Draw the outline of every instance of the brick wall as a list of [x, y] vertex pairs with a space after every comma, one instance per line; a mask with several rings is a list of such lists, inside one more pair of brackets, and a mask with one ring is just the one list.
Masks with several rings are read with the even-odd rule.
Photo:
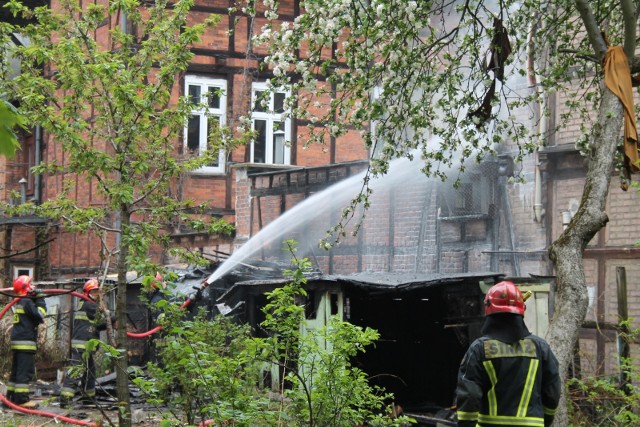
[[[311, 253], [301, 252], [302, 256], [309, 256], [316, 265], [328, 266], [324, 273], [350, 273], [362, 271], [429, 272], [457, 273], [472, 271], [490, 271], [492, 258], [490, 249], [494, 247], [495, 229], [492, 216], [496, 211], [490, 208], [496, 201], [485, 200], [468, 209], [484, 210], [484, 214], [457, 213], [457, 217], [439, 218], [441, 203], [445, 203], [443, 194], [455, 190], [442, 187], [418, 174], [415, 178], [402, 178], [390, 186], [388, 182], [373, 183], [372, 207], [363, 214], [361, 209], [356, 210], [338, 244], [329, 252], [318, 249], [314, 239], [339, 222], [341, 212], [348, 204], [348, 199], [336, 199], [344, 191], [355, 191], [350, 187], [339, 186], [327, 190], [329, 195], [326, 200], [311, 209], [314, 215], [319, 209], [322, 214], [314, 218], [298, 217], [276, 226], [275, 230], [287, 228], [287, 233], [276, 238], [271, 226], [268, 236], [263, 235], [258, 239], [261, 247], [259, 255], [265, 259], [285, 259], [276, 240], [291, 238], [298, 240], [304, 248], [317, 247]], [[298, 171], [276, 171], [254, 175], [238, 168], [236, 188], [240, 190], [236, 208], [239, 237], [246, 241], [248, 231], [252, 236], [278, 219], [284, 202], [288, 211], [308, 196], [343, 178], [347, 169], [343, 164], [326, 168], [315, 168]], [[363, 184], [358, 177], [350, 186], [357, 187]], [[290, 221], [299, 221], [298, 227], [290, 229]], [[488, 198], [498, 193], [485, 189]], [[357, 235], [352, 235], [356, 225], [361, 222]], [[486, 178], [482, 185], [487, 186]]]

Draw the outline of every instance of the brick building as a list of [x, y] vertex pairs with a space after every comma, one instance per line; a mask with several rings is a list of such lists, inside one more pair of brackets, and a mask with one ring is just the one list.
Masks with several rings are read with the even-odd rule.
[[[286, 141], [294, 141], [306, 123], [291, 123], [281, 117], [284, 93], [271, 94], [268, 108], [255, 107], [252, 112], [252, 126], [261, 133], [259, 138], [247, 147], [241, 147], [231, 152], [220, 151], [218, 162], [183, 177], [177, 184], [176, 197], [207, 204], [206, 214], [235, 222], [236, 201], [236, 169], [231, 165], [244, 164], [249, 171], [280, 170], [303, 166], [327, 165], [367, 158], [367, 152], [358, 138], [354, 138], [355, 132], [342, 140], [333, 139], [324, 147], [304, 148], [295, 143], [289, 145]], [[265, 90], [269, 72], [260, 70], [261, 59], [266, 53], [258, 48], [249, 48], [249, 40], [267, 21], [263, 18], [248, 16], [240, 12], [228, 13], [234, 2], [218, 0], [196, 3], [191, 13], [193, 23], [202, 22], [210, 13], [222, 17], [216, 27], [208, 30], [193, 50], [195, 56], [187, 70], [177, 83], [173, 96], [183, 95], [198, 99], [209, 96], [209, 109], [207, 113], [233, 129], [241, 115], [245, 114], [254, 99]], [[16, 275], [19, 268], [40, 278], [52, 279], [76, 275], [91, 275], [103, 267], [99, 252], [100, 246], [94, 237], [69, 233], [50, 222], [41, 221], [37, 224], [20, 219], [7, 218], [3, 223], [3, 241], [12, 257], [4, 259], [0, 269], [6, 281]], [[64, 164], [65, 158], [59, 144], [43, 131], [35, 129], [23, 138], [24, 150], [14, 159], [4, 159], [2, 186], [4, 200], [10, 200], [10, 191], [22, 192], [25, 199], [39, 202], [54, 198], [59, 194], [67, 176], [34, 176], [28, 168], [40, 161]], [[201, 152], [207, 148], [206, 111], [196, 110], [181, 136], [176, 134], [176, 156]], [[178, 226], [169, 231], [176, 244], [202, 251], [229, 252], [233, 250], [233, 239], [192, 232]], [[102, 203], [93, 184], [75, 176], [76, 198], [81, 206], [90, 206]], [[298, 1], [282, 2], [280, 19], [291, 21], [299, 10]], [[111, 21], [94, 33], [97, 41], [108, 40], [110, 28], [121, 23]], [[158, 262], [170, 262], [163, 254], [157, 254]], [[32, 250], [24, 254], [16, 253], [28, 248]], [[26, 185], [20, 183], [22, 178], [26, 179]]]
[[[579, 205], [586, 166], [574, 147], [577, 129], [568, 128], [548, 140], [545, 148], [525, 159], [521, 167], [527, 183], [508, 184], [507, 179], [511, 169], [511, 147], [505, 146], [501, 156], [470, 172], [458, 190], [409, 177], [404, 181], [376, 190], [377, 201], [356, 237], [348, 235], [330, 253], [317, 250], [317, 237], [310, 230], [323, 232], [340, 218], [340, 204], [333, 200], [336, 210], [329, 210], [327, 201], [309, 211], [333, 212], [321, 216], [326, 222], [306, 223], [302, 230], [276, 237], [257, 245], [263, 258], [277, 258], [283, 237], [303, 241], [317, 266], [329, 274], [359, 271], [382, 271], [458, 273], [492, 271], [511, 276], [553, 275], [546, 249], [562, 230], [563, 222]], [[234, 240], [176, 229], [171, 231], [175, 244], [211, 253], [232, 252], [303, 200], [366, 169], [368, 153], [355, 130], [342, 137], [329, 139], [326, 146], [303, 147], [296, 142], [309, 123], [284, 120], [278, 112], [285, 93], [273, 93], [269, 101], [272, 112], [258, 108], [252, 112], [252, 124], [261, 134], [251, 145], [221, 154], [217, 163], [184, 177], [180, 185], [182, 196], [208, 203], [208, 214], [228, 219], [237, 226]], [[249, 39], [265, 22], [238, 12], [228, 15], [229, 0], [197, 1], [192, 14], [195, 23], [211, 12], [223, 17], [195, 49], [196, 56], [176, 89], [176, 94], [199, 96], [206, 93], [218, 93], [208, 113], [220, 117], [220, 122], [233, 126], [264, 87], [270, 74], [260, 68], [262, 50], [248, 51]], [[32, 273], [38, 280], [93, 274], [102, 267], [99, 253], [91, 237], [72, 234], [39, 218], [20, 217], [1, 220], [0, 239], [7, 255], [0, 264], [5, 283], [17, 274]], [[638, 200], [635, 191], [621, 192], [614, 178], [609, 201], [611, 220], [585, 251], [585, 264], [593, 300], [588, 321], [616, 323], [615, 266], [628, 268], [630, 313], [640, 313], [640, 306], [636, 274], [640, 250], [634, 246]], [[63, 155], [49, 136], [37, 129], [23, 137], [23, 149], [16, 159], [0, 159], [0, 191], [5, 202], [13, 197], [11, 191], [37, 203], [57, 195], [62, 182], [57, 178], [33, 175], [28, 168], [42, 160], [61, 159]], [[581, 333], [581, 346], [587, 353], [583, 368], [601, 372], [614, 372], [615, 333], [586, 327]], [[177, 153], [206, 149], [203, 111], [195, 111], [183, 134], [175, 136]], [[291, 21], [299, 12], [299, 1], [280, 1], [280, 20]], [[78, 194], [86, 204], [95, 203], [90, 186]], [[561, 99], [551, 99], [555, 118], [560, 116]], [[158, 262], [172, 261], [158, 254]], [[521, 90], [530, 90], [524, 82]]]

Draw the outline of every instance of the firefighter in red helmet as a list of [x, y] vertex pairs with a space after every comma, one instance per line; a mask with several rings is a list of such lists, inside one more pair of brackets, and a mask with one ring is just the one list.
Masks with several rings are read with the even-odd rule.
[[34, 289], [31, 283], [31, 277], [26, 275], [21, 275], [16, 278], [13, 283], [13, 287], [14, 293], [18, 296], [25, 296]]
[[530, 333], [524, 322], [525, 298], [518, 287], [513, 282], [503, 281], [490, 288], [484, 299], [485, 313], [485, 322], [482, 329], [482, 336], [471, 344], [460, 365], [456, 395], [458, 427], [517, 426], [547, 427], [551, 425], [560, 399], [561, 385], [558, 363], [547, 342], [541, 338]]
[[99, 331], [106, 329], [106, 324], [97, 305], [100, 297], [99, 288], [99, 283], [97, 279], [88, 279], [83, 287], [83, 293], [88, 300], [81, 299], [73, 313], [71, 350], [70, 365], [75, 366], [82, 366], [80, 370], [67, 370], [61, 391], [60, 400], [63, 405], [68, 404], [78, 392], [84, 401], [92, 401], [95, 396], [95, 366], [93, 352], [89, 353], [86, 358], [83, 358], [87, 342], [92, 339], [99, 339]]
[[36, 298], [36, 291], [31, 282], [31, 277], [22, 274], [13, 281], [13, 289], [16, 296], [21, 298], [15, 305], [13, 309], [13, 326], [10, 337], [12, 354], [12, 368], [7, 388], [7, 397], [14, 403], [26, 408], [34, 408], [38, 406], [36, 402], [30, 400], [30, 394], [29, 383], [35, 379], [35, 359], [37, 348], [38, 326], [43, 323], [46, 312], [46, 304], [44, 298]]
[[[168, 295], [167, 284], [162, 275], [157, 271], [155, 278], [151, 277], [146, 278], [144, 283], [148, 282], [149, 284], [146, 288], [146, 298], [148, 302], [147, 319], [147, 324], [148, 330], [154, 329], [164, 316], [164, 310], [161, 306], [161, 301], [168, 301]], [[147, 342], [148, 348], [146, 354], [146, 359], [159, 365], [162, 365], [158, 352], [158, 343], [163, 342], [164, 336], [162, 331], [151, 335]]]
[[148, 326], [150, 330], [157, 326], [157, 322], [160, 316], [163, 311], [158, 308], [158, 304], [159, 302], [167, 299], [167, 284], [164, 280], [163, 276], [159, 273], [156, 273], [155, 278], [152, 278], [147, 289], [147, 296], [150, 309], [148, 315]]

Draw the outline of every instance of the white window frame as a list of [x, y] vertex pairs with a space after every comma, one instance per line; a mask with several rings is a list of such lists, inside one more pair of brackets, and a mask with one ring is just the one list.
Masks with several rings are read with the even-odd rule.
[[[198, 154], [201, 155], [208, 149], [208, 143], [207, 126], [202, 126], [202, 123], [207, 123], [206, 118], [217, 117], [219, 122], [220, 126], [224, 126], [226, 122], [227, 92], [227, 80], [223, 79], [217, 79], [194, 75], [186, 75], [184, 82], [184, 92], [186, 97], [189, 97], [189, 90], [190, 86], [200, 86], [200, 91], [201, 101], [207, 102], [206, 98], [209, 88], [215, 87], [219, 89], [220, 104], [218, 108], [209, 107], [209, 108], [200, 107], [196, 108], [192, 111], [192, 116], [197, 116], [200, 118], [199, 143]], [[204, 166], [191, 172], [198, 174], [223, 174], [225, 170], [225, 151], [221, 148], [218, 154], [218, 166]], [[184, 147], [185, 153], [189, 153], [190, 149], [188, 145], [188, 141], [189, 129], [187, 124], [184, 129]]]
[[[265, 141], [273, 141], [274, 137], [274, 124], [280, 122], [284, 122], [284, 128], [275, 130], [284, 131], [283, 140], [283, 161], [276, 163], [274, 160], [274, 153], [273, 144], [265, 143], [265, 157], [264, 162], [258, 162], [261, 164], [277, 164], [290, 165], [291, 161], [291, 120], [288, 118], [283, 118], [284, 113], [279, 113], [274, 111], [274, 93], [270, 91], [266, 82], [254, 82], [252, 86], [252, 130], [255, 130], [255, 126], [256, 120], [263, 120], [266, 122], [265, 131]], [[269, 100], [265, 108], [266, 111], [253, 111], [257, 101], [255, 93], [269, 91]], [[256, 142], [252, 139], [250, 149], [250, 163], [256, 163]], [[291, 92], [284, 90], [278, 90], [277, 93], [284, 94], [285, 98], [289, 96]]]
[[[20, 265], [14, 265], [12, 269], [13, 271], [13, 280], [21, 275], [28, 275], [28, 276], [33, 278], [34, 271], [34, 267], [32, 266]], [[22, 273], [19, 272], [22, 270]]]

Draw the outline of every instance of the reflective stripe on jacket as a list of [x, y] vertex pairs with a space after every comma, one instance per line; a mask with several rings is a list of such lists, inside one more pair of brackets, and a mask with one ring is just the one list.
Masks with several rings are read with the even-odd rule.
[[73, 322], [72, 347], [84, 349], [87, 341], [99, 338], [99, 331], [106, 326], [102, 320], [96, 302], [90, 301], [82, 300], [73, 314]]
[[542, 427], [549, 425], [558, 406], [561, 387], [557, 361], [546, 342], [535, 335], [531, 335], [511, 344], [487, 337], [481, 337], [472, 343], [461, 364], [458, 376], [457, 399], [457, 413], [459, 422], [475, 422], [481, 426], [491, 426], [498, 425]]

